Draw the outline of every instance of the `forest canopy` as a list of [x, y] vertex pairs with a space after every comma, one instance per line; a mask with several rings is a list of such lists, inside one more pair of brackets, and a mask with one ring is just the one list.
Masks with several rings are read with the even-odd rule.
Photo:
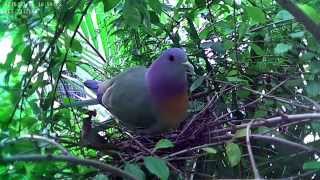
[[[1, 0], [0, 8], [0, 179], [107, 179], [223, 179], [275, 178], [318, 179], [320, 167], [319, 157], [320, 107], [320, 0], [312, 0], [133, 0]], [[194, 69], [194, 74], [188, 76], [188, 114], [177, 128], [159, 134], [143, 134], [124, 126], [102, 105], [78, 107], [71, 105], [84, 100], [96, 98], [95, 94], [84, 86], [85, 81], [91, 79], [103, 81], [136, 66], [148, 67], [168, 48], [183, 48]], [[141, 114], [147, 107], [140, 107]], [[129, 104], [133, 98], [126, 97]]]

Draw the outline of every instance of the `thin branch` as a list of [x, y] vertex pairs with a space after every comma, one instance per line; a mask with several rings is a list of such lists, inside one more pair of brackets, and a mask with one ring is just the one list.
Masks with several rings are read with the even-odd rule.
[[[211, 106], [212, 108], [213, 103], [215, 103], [215, 101], [221, 97], [225, 92], [230, 90], [232, 88], [228, 88], [224, 87], [220, 92], [218, 96], [216, 96], [212, 97], [206, 105], [206, 106], [202, 108], [203, 109], [192, 117], [192, 118], [179, 134], [179, 136], [184, 134], [184, 133], [188, 128], [189, 130], [190, 125], [196, 120], [200, 118], [203, 113], [207, 111]], [[179, 138], [180, 137], [176, 138], [179, 139]]]
[[[264, 119], [259, 121], [258, 118], [254, 123], [253, 121], [252, 127], [259, 127], [264, 125], [268, 126], [269, 125], [279, 124], [285, 122], [289, 122], [287, 123], [299, 121], [304, 122], [306, 122], [302, 120], [309, 119], [319, 119], [320, 117], [320, 113], [306, 113], [304, 114], [298, 114], [282, 116], [272, 117], [274, 118]], [[213, 132], [213, 134], [231, 131], [234, 130], [243, 129], [247, 127], [247, 123], [245, 124], [243, 124], [228, 128], [217, 130], [209, 133], [212, 134]]]
[[175, 156], [186, 153], [187, 152], [197, 150], [199, 149], [208, 147], [213, 146], [219, 145], [225, 143], [223, 142], [220, 142], [216, 143], [211, 143], [202, 145], [189, 148], [185, 149], [182, 150], [168, 155], [163, 157], [163, 159], [168, 159]]
[[106, 60], [102, 55], [90, 42], [81, 32], [80, 33], [78, 29], [77, 32], [80, 36], [92, 49], [101, 59], [103, 61], [106, 63], [107, 61]]
[[75, 157], [69, 156], [65, 156], [59, 155], [61, 156], [51, 155], [45, 155], [32, 154], [28, 155], [16, 155], [9, 157], [4, 157], [0, 158], [0, 161], [8, 163], [8, 162], [25, 161], [31, 161], [35, 162], [44, 161], [61, 161], [68, 162], [73, 164], [80, 165], [89, 166], [97, 169], [102, 171], [109, 172], [113, 174], [121, 177], [130, 179], [135, 180], [137, 180], [137, 178], [118, 168], [102, 163], [98, 161], [87, 159], [80, 159]]
[[251, 120], [248, 124], [246, 130], [246, 141], [248, 153], [250, 161], [254, 174], [255, 179], [261, 179], [260, 176], [259, 172], [256, 165], [253, 154], [250, 141], [251, 130], [251, 126], [254, 120]]
[[263, 141], [267, 141], [274, 144], [280, 144], [292, 147], [292, 148], [296, 148], [298, 151], [298, 149], [319, 154], [320, 154], [320, 150], [317, 149], [312, 147], [309, 147], [305, 145], [294, 142], [284, 139], [278, 137], [274, 137], [265, 135], [261, 135], [255, 134], [250, 136], [252, 137], [251, 138], [256, 140]]
[[263, 26], [256, 27], [252, 29], [249, 30], [249, 33], [256, 32], [262, 29], [272, 27], [276, 27], [278, 25], [285, 25], [291, 23], [292, 23], [292, 19], [287, 20], [286, 18], [286, 20], [282, 20], [275, 22], [270, 23]]
[[[273, 88], [268, 93], [264, 93], [248, 88], [248, 87], [236, 85], [229, 82], [217, 80], [214, 80], [217, 82], [229, 85], [231, 86], [240, 88], [251, 92], [255, 94], [259, 95], [263, 97], [272, 99], [280, 102], [294, 106], [295, 106], [310, 110], [313, 110], [313, 108], [309, 106], [308, 106], [288, 100], [280, 97], [275, 97], [277, 96], [270, 95], [273, 91], [281, 86], [289, 80], [290, 79], [286, 79], [279, 84]], [[251, 103], [255, 103], [262, 98], [260, 98], [260, 97], [255, 100], [252, 102], [248, 104], [251, 105]], [[246, 106], [248, 106], [247, 104]], [[241, 108], [243, 108], [242, 106]]]
[[308, 101], [312, 103], [315, 107], [316, 111], [320, 112], [320, 107], [319, 103], [312, 99], [306, 96], [300, 95], [300, 96], [304, 98]]
[[25, 140], [42, 141], [46, 142], [56, 147], [62, 151], [64, 155], [66, 155], [67, 156], [71, 154], [60, 144], [55, 141], [55, 140], [47, 138], [47, 137], [36, 135], [22, 135], [22, 136], [15, 138], [11, 140], [7, 139], [4, 139], [4, 140], [0, 142], [0, 147], [3, 147], [7, 145], [8, 144], [13, 144], [17, 142], [18, 141]]

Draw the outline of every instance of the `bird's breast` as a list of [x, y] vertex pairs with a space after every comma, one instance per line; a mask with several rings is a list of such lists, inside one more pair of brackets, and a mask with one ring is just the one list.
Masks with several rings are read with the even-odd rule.
[[176, 128], [182, 120], [186, 117], [188, 105], [188, 96], [187, 92], [183, 92], [185, 93], [181, 93], [181, 95], [177, 95], [169, 98], [159, 103], [159, 108], [161, 116], [161, 121], [163, 121], [164, 125], [170, 128]]

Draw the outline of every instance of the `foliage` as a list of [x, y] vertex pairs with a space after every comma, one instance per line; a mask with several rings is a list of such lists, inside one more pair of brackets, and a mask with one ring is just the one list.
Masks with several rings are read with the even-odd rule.
[[[43, 1], [21, 0], [1, 0], [0, 5], [0, 40], [10, 39], [12, 43], [5, 59], [0, 59], [0, 177], [18, 179], [24, 177], [28, 179], [53, 178], [94, 179], [113, 179], [116, 175], [102, 170], [84, 160], [82, 164], [71, 164], [66, 161], [49, 161], [51, 156], [62, 155], [94, 160], [119, 168], [123, 174], [127, 173], [139, 179], [159, 178], [164, 179], [183, 179], [193, 176], [196, 180], [210, 177], [219, 178], [252, 178], [257, 176], [252, 171], [257, 168], [262, 178], [309, 177], [317, 178], [319, 174], [318, 152], [313, 149], [320, 146], [318, 137], [320, 129], [319, 117], [320, 83], [320, 41], [314, 33], [306, 30], [311, 21], [319, 30], [320, 20], [318, 15], [320, 2], [316, 0], [297, 0], [294, 5], [304, 13], [308, 19], [301, 20], [299, 14], [290, 13], [290, 8], [278, 5], [277, 1], [269, 0], [259, 1], [245, 0], [241, 1], [185, 0], [170, 1], [154, 0], [91, 0], [87, 1], [75, 0], [47, 0]], [[80, 108], [57, 109], [59, 104], [66, 104], [86, 96], [81, 82], [89, 78], [100, 79], [109, 78], [120, 72], [137, 65], [149, 66], [154, 59], [164, 50], [171, 47], [182, 47], [186, 49], [190, 62], [194, 65], [197, 76], [191, 78], [190, 89], [191, 95], [190, 116], [177, 131], [157, 136], [128, 135], [125, 129], [110, 119], [106, 120], [106, 110], [97, 109], [97, 116], [92, 109]], [[9, 158], [23, 154], [40, 154], [49, 162], [26, 161], [14, 162]], [[246, 138], [248, 125], [252, 135], [251, 144], [253, 154], [249, 154]], [[31, 137], [24, 139], [19, 139], [22, 135], [37, 134], [46, 138]], [[289, 142], [301, 143], [300, 149], [291, 147]], [[249, 160], [253, 155], [256, 163], [256, 168]], [[269, 139], [264, 136], [281, 138], [285, 140]], [[64, 149], [71, 154], [63, 153]]]

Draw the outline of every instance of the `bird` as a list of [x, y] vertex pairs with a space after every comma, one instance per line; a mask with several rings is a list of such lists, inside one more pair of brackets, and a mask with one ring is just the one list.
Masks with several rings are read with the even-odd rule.
[[166, 50], [151, 64], [149, 68], [138, 66], [122, 72], [111, 79], [103, 81], [91, 80], [84, 81], [84, 85], [96, 93], [97, 98], [91, 101], [91, 104], [98, 103], [102, 105], [122, 124], [130, 130], [142, 133], [153, 134], [158, 133], [162, 133], [175, 128], [186, 118], [188, 106], [188, 89], [187, 74], [194, 74], [194, 68], [187, 58], [186, 52], [181, 48], [171, 48]]

